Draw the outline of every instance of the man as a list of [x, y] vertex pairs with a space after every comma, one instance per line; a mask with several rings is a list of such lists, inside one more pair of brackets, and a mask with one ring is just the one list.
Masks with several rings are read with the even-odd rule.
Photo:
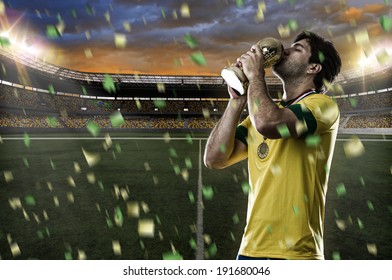
[[[234, 164], [247, 158], [250, 188], [248, 200], [247, 221], [237, 259], [324, 259], [323, 238], [325, 202], [328, 178], [339, 122], [339, 111], [336, 103], [329, 97], [324, 94], [324, 81], [331, 83], [340, 70], [341, 62], [339, 55], [332, 43], [311, 32], [305, 31], [298, 35], [291, 47], [285, 49], [283, 59], [272, 68], [273, 72], [283, 83], [284, 94], [281, 102], [277, 104], [269, 96], [265, 80], [264, 60], [260, 48], [256, 45], [252, 46], [251, 50], [237, 59], [236, 65], [242, 69], [249, 82], [247, 93], [240, 97], [232, 88], [227, 87], [231, 98], [222, 117], [211, 133], [207, 142], [204, 157], [205, 165], [209, 168], [221, 169]], [[247, 104], [249, 116], [238, 126], [241, 113]]]

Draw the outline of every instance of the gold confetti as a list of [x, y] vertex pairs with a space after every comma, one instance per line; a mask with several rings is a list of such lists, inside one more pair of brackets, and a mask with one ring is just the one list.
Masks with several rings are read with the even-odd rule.
[[91, 49], [87, 48], [89, 49], [84, 49], [84, 53], [87, 59], [89, 59], [93, 58], [93, 55]]
[[0, 15], [5, 15], [5, 6], [3, 1], [0, 1]]
[[77, 174], [81, 173], [81, 169], [79, 163], [77, 162], [73, 162], [74, 166], [74, 172]]
[[163, 135], [163, 138], [165, 143], [169, 143], [171, 139], [170, 134], [169, 132], [165, 132]]
[[338, 219], [337, 218], [336, 223], [337, 226], [340, 230], [345, 231], [346, 229], [346, 222], [344, 220]]
[[67, 199], [70, 203], [74, 203], [74, 197], [72, 192], [67, 192], [66, 196], [67, 194]]
[[12, 171], [4, 171], [4, 174], [5, 182], [8, 183], [14, 180], [14, 177]]
[[357, 45], [363, 45], [368, 44], [370, 43], [370, 39], [368, 33], [366, 29], [362, 29], [355, 32], [354, 35], [355, 41]]
[[68, 185], [72, 187], [76, 187], [76, 185], [74, 179], [73, 180], [72, 176], [68, 176], [67, 179]]
[[56, 207], [59, 207], [59, 201], [57, 196], [54, 196], [53, 199], [54, 203]]
[[180, 10], [181, 16], [181, 17], [186, 18], [190, 18], [190, 9], [188, 4], [187, 3], [183, 3], [181, 6]]
[[88, 152], [82, 148], [83, 153], [87, 162], [89, 166], [90, 167], [94, 166], [99, 163], [101, 159], [99, 153]]
[[81, 260], [86, 260], [87, 257], [85, 251], [77, 249], [79, 250], [77, 250], [78, 252], [78, 259]]
[[21, 251], [17, 243], [15, 242], [11, 244], [10, 243], [10, 247], [13, 257], [17, 257], [17, 256], [21, 255]]
[[89, 183], [91, 184], [95, 184], [96, 180], [95, 174], [92, 172], [90, 172], [86, 174], [86, 177]]
[[376, 256], [377, 256], [377, 248], [376, 244], [372, 243], [368, 244], [367, 243], [367, 247], [369, 254]]
[[155, 225], [153, 219], [140, 219], [138, 225], [138, 233], [140, 237], [150, 238], [154, 238], [154, 233]]
[[278, 32], [281, 38], [288, 38], [290, 35], [290, 30], [289, 26], [284, 26], [281, 24], [277, 27], [278, 31]]
[[105, 142], [108, 148], [111, 148], [113, 143], [111, 138], [109, 134], [107, 132], [105, 135]]
[[15, 198], [11, 198], [8, 200], [10, 205], [13, 210], [20, 209], [22, 208], [22, 204], [20, 198], [18, 197], [13, 197]]
[[184, 181], [188, 181], [189, 179], [189, 173], [187, 169], [182, 169], [181, 174], [181, 175], [184, 180]]
[[127, 216], [131, 218], [138, 218], [140, 214], [140, 212], [139, 203], [135, 201], [129, 201], [131, 202], [127, 202]]
[[148, 205], [143, 201], [140, 203], [142, 208], [145, 214], [146, 212], [146, 214], [149, 213], [150, 210], [149, 209]]
[[126, 35], [118, 33], [115, 33], [114, 39], [114, 43], [117, 49], [118, 48], [125, 48], [127, 43], [127, 40]]
[[125, 31], [130, 32], [131, 32], [131, 24], [127, 21], [126, 21], [123, 23], [123, 27]]
[[157, 83], [157, 89], [159, 93], [165, 93], [165, 84], [163, 83]]
[[112, 244], [113, 251], [116, 256], [120, 256], [121, 254], [121, 246], [119, 241], [118, 240], [114, 240], [113, 239]]
[[360, 156], [364, 154], [365, 150], [365, 149], [361, 141], [358, 137], [354, 135], [351, 138], [349, 141], [343, 144], [344, 153], [345, 153], [347, 159], [355, 158]]

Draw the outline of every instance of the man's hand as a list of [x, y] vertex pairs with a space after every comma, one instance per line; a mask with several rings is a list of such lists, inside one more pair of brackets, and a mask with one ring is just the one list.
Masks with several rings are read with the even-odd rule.
[[254, 44], [248, 52], [244, 54], [239, 58], [237, 59], [237, 63], [239, 66], [243, 71], [245, 75], [251, 83], [252, 79], [263, 77], [265, 76], [264, 59], [262, 52], [260, 48], [257, 44]]

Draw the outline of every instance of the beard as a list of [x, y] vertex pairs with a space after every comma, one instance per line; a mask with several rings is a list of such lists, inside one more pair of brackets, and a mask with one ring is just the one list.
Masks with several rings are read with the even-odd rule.
[[295, 61], [291, 61], [286, 58], [284, 58], [278, 63], [273, 66], [272, 69], [273, 74], [283, 81], [284, 82], [295, 81], [301, 78], [306, 72], [307, 64], [303, 63], [299, 63]]

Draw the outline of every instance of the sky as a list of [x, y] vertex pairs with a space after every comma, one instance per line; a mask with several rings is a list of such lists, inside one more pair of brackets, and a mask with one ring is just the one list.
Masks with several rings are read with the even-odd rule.
[[0, 33], [5, 34], [15, 42], [24, 46], [27, 52], [55, 65], [83, 72], [154, 74], [165, 75], [219, 75], [222, 68], [235, 62], [236, 58], [250, 49], [253, 44], [265, 37], [274, 37], [280, 40], [285, 47], [289, 47], [296, 35], [303, 30], [313, 31], [333, 42], [340, 53], [343, 63], [342, 71], [365, 66], [368, 60], [376, 58], [380, 65], [390, 62], [392, 57], [391, 22], [392, 3], [388, 0], [367, 1], [359, 0], [333, 0], [329, 1], [291, 0], [203, 0], [187, 1], [109, 0], [0, 0]]

